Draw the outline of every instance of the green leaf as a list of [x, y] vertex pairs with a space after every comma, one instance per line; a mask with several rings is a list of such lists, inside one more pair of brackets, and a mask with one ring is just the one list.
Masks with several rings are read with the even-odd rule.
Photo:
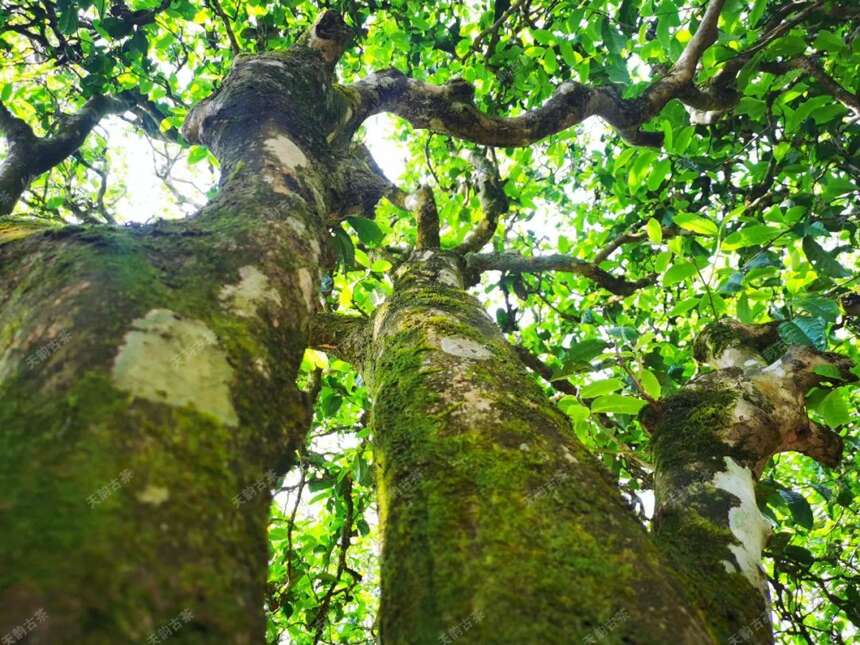
[[709, 236], [716, 236], [719, 230], [717, 225], [709, 219], [689, 213], [679, 213], [673, 217], [673, 221], [681, 227], [699, 234]]
[[638, 379], [646, 394], [653, 399], [659, 399], [661, 394], [661, 386], [659, 381], [654, 373], [646, 369], [642, 369], [638, 374]]
[[798, 317], [790, 321], [784, 322], [777, 328], [781, 337], [788, 345], [803, 345], [812, 347], [821, 351], [826, 349], [825, 329], [826, 325], [824, 321], [819, 318], [803, 317]]
[[366, 218], [351, 216], [345, 219], [355, 231], [361, 241], [368, 246], [377, 246], [384, 240], [384, 233], [374, 221]]
[[810, 296], [812, 297], [803, 298], [797, 301], [797, 305], [802, 309], [811, 314], [812, 316], [821, 318], [829, 322], [836, 322], [839, 316], [840, 312], [839, 306], [837, 302], [829, 298]]
[[188, 155], [187, 163], [191, 165], [195, 164], [207, 157], [208, 149], [202, 146], [193, 146], [190, 151]]
[[656, 219], [650, 218], [646, 224], [646, 232], [649, 239], [652, 243], [657, 244], [662, 243], [662, 227]]
[[814, 521], [812, 510], [808, 502], [803, 495], [794, 491], [787, 489], [780, 489], [779, 494], [786, 503], [791, 513], [794, 523], [799, 525], [807, 529], [811, 529]]
[[815, 407], [815, 411], [819, 413], [827, 426], [834, 428], [849, 423], [854, 419], [854, 415], [848, 401], [846, 394], [847, 388], [837, 388], [827, 394]]
[[657, 152], [650, 150], [644, 150], [639, 153], [628, 173], [628, 183], [631, 193], [635, 193], [651, 172], [653, 164], [657, 157]]
[[647, 405], [647, 402], [638, 398], [623, 395], [609, 394], [609, 395], [597, 397], [591, 404], [592, 413], [605, 412], [627, 414], [634, 415], [638, 414], [641, 409]]
[[811, 237], [808, 236], [803, 238], [802, 247], [807, 258], [819, 274], [832, 277], [846, 277], [851, 274], [829, 253]]
[[666, 286], [670, 286], [678, 283], [696, 274], [697, 272], [696, 266], [691, 262], [685, 261], [674, 265], [663, 275], [663, 284]]
[[829, 175], [824, 181], [824, 189], [821, 196], [826, 203], [846, 193], [857, 191], [858, 187], [851, 179]]
[[58, 27], [61, 33], [68, 35], [72, 34], [76, 31], [78, 24], [77, 5], [71, 0], [62, 0], [57, 3], [57, 7], [59, 12]]
[[335, 245], [338, 252], [338, 257], [344, 268], [348, 270], [352, 269], [355, 263], [355, 250], [350, 236], [343, 230], [339, 226], [332, 229]]
[[574, 344], [566, 351], [566, 359], [580, 362], [588, 362], [603, 352], [608, 345], [605, 341], [598, 339], [587, 339]]
[[580, 389], [580, 396], [587, 399], [609, 394], [623, 388], [623, 380], [616, 378], [610, 378], [593, 382]]
[[700, 303], [700, 299], [697, 295], [683, 300], [677, 304], [668, 312], [668, 316], [671, 317], [680, 316], [693, 309]]
[[647, 182], [647, 189], [656, 192], [671, 170], [671, 163], [669, 159], [661, 159], [654, 164], [648, 177]]
[[811, 552], [807, 549], [799, 546], [788, 544], [783, 550], [783, 554], [791, 559], [808, 567], [814, 563], [815, 559]]

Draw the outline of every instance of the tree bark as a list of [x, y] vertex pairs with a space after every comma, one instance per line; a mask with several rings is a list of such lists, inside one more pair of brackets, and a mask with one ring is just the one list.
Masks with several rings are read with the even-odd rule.
[[830, 467], [838, 464], [843, 446], [839, 436], [810, 422], [805, 411], [804, 394], [822, 378], [815, 370], [826, 364], [840, 372], [845, 379], [852, 380], [850, 360], [834, 354], [819, 353], [807, 347], [792, 347], [770, 365], [761, 354], [780, 342], [776, 324], [750, 326], [727, 320], [712, 325], [697, 339], [696, 358], [714, 369], [691, 381], [684, 389], [661, 402], [661, 409], [646, 411], [642, 418], [652, 430], [655, 459], [655, 537], [668, 559], [683, 575], [686, 586], [708, 612], [709, 620], [720, 642], [773, 643], [767, 585], [761, 563], [762, 552], [770, 533], [770, 525], [757, 508], [755, 484], [769, 458], [778, 451], [799, 451]]
[[574, 436], [568, 421], [542, 392], [477, 301], [463, 290], [462, 261], [457, 254], [425, 249], [396, 271], [395, 295], [378, 309], [370, 324], [324, 321], [323, 345], [360, 365], [373, 399], [372, 418], [378, 474], [378, 495], [383, 541], [379, 630], [383, 643], [541, 643], [597, 642], [605, 633], [612, 642], [666, 643], [712, 643], [704, 618], [686, 602], [679, 585], [601, 467]]
[[165, 628], [184, 642], [257, 643], [263, 641], [269, 494], [304, 439], [309, 420], [308, 403], [295, 384], [311, 314], [317, 308], [321, 266], [328, 262], [326, 220], [367, 204], [372, 192], [386, 186], [366, 168], [365, 157], [337, 135], [346, 101], [332, 82], [333, 56], [341, 51], [347, 34], [325, 16], [302, 43], [286, 53], [240, 57], [218, 94], [191, 112], [188, 138], [209, 145], [223, 164], [221, 194], [193, 219], [120, 229], [70, 227], [38, 233], [6, 229], [0, 249], [0, 615], [0, 633], [6, 634], [35, 615], [45, 618], [28, 643], [137, 643]]

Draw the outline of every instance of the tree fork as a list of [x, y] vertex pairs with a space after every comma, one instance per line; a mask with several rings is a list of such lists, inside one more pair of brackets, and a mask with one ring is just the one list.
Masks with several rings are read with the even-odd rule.
[[681, 391], [660, 402], [659, 409], [644, 408], [643, 420], [652, 433], [655, 459], [655, 537], [669, 559], [684, 575], [687, 586], [713, 619], [713, 625], [721, 642], [729, 641], [739, 633], [750, 634], [751, 642], [773, 643], [766, 584], [761, 567], [761, 553], [770, 533], [770, 526], [756, 506], [755, 483], [771, 456], [788, 449], [801, 452], [830, 467], [838, 465], [843, 445], [840, 436], [809, 421], [803, 398], [810, 388], [825, 379], [815, 369], [827, 366], [845, 380], [854, 380], [849, 358], [798, 346], [791, 347], [770, 365], [761, 354], [780, 340], [776, 324], [746, 325], [728, 319], [709, 325], [696, 342], [696, 358], [714, 369], [690, 382]]
[[218, 93], [192, 111], [185, 131], [190, 139], [210, 146], [224, 169], [219, 195], [192, 219], [131, 228], [79, 227], [7, 235], [0, 247], [0, 501], [0, 634], [38, 611], [48, 616], [32, 642], [137, 643], [181, 615], [187, 623], [180, 635], [184, 642], [257, 643], [264, 638], [269, 494], [303, 442], [310, 421], [306, 399], [295, 383], [312, 314], [317, 307], [321, 271], [330, 261], [325, 222], [375, 198], [385, 182], [365, 183], [357, 195], [354, 169], [367, 167], [366, 154], [336, 136], [343, 122], [345, 99], [331, 82], [335, 57], [350, 37], [341, 22], [326, 13], [303, 42], [288, 52], [240, 57]]

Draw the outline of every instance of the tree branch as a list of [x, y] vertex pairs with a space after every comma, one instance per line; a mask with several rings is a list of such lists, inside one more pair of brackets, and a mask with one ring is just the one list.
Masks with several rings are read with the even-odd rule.
[[415, 211], [417, 223], [417, 231], [416, 250], [440, 249], [440, 221], [432, 189], [427, 186], [421, 186], [415, 195], [415, 202], [413, 207]]
[[573, 273], [589, 279], [613, 294], [627, 296], [639, 289], [653, 283], [653, 276], [634, 282], [619, 278], [602, 269], [593, 263], [561, 254], [531, 257], [525, 257], [513, 252], [479, 254], [475, 253], [466, 254], [465, 258], [468, 270], [478, 272], [493, 270], [532, 273], [547, 271], [560, 271]]
[[476, 170], [480, 199], [484, 216], [476, 227], [454, 251], [462, 255], [478, 251], [491, 241], [496, 230], [499, 218], [508, 211], [509, 201], [504, 191], [503, 183], [499, 175], [497, 166], [484, 156], [474, 152], [469, 158]]
[[428, 129], [485, 145], [509, 147], [527, 146], [548, 136], [564, 130], [592, 116], [598, 116], [614, 127], [626, 140], [635, 145], [660, 146], [663, 138], [662, 133], [641, 131], [639, 127], [657, 114], [668, 101], [685, 91], [691, 83], [702, 54], [717, 38], [716, 25], [725, 0], [711, 0], [697, 30], [668, 74], [651, 85], [641, 98], [624, 99], [613, 86], [593, 87], [570, 81], [563, 83], [549, 100], [540, 107], [515, 117], [498, 117], [486, 114], [474, 106], [474, 88], [460, 78], [440, 86], [409, 78], [396, 69], [374, 73], [350, 87], [359, 97], [353, 119], [356, 127], [368, 117], [379, 112], [390, 112], [402, 117], [417, 128]]
[[10, 113], [6, 107], [0, 104], [0, 127], [6, 135], [9, 145], [9, 154], [0, 167], [0, 216], [10, 213], [23, 192], [29, 185], [33, 178], [51, 169], [76, 152], [94, 127], [104, 116], [129, 110], [135, 104], [132, 96], [125, 93], [116, 98], [96, 96], [88, 100], [82, 109], [76, 114], [61, 117], [57, 135], [41, 138], [35, 136], [28, 125]]
[[355, 364], [361, 361], [367, 344], [366, 336], [368, 328], [367, 319], [360, 317], [324, 312], [316, 314], [312, 319], [308, 335], [309, 346], [329, 353], [347, 362]]
[[233, 54], [238, 55], [241, 50], [231, 26], [229, 17], [225, 13], [218, 0], [207, 0], [207, 3], [215, 14], [220, 18], [227, 34]]
[[520, 360], [523, 364], [544, 379], [556, 390], [564, 393], [576, 396], [578, 392], [576, 387], [566, 379], [553, 380], [553, 370], [547, 365], [537, 356], [524, 347], [517, 345], [512, 345]]
[[836, 82], [833, 78], [828, 75], [815, 57], [802, 56], [791, 59], [782, 63], [764, 63], [759, 67], [764, 71], [778, 75], [784, 74], [794, 69], [802, 70], [814, 78], [822, 87], [825, 91], [860, 116], [860, 95], [851, 93]]

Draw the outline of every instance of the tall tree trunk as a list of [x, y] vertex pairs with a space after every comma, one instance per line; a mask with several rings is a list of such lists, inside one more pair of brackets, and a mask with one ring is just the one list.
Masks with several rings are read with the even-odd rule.
[[70, 227], [13, 239], [0, 245], [0, 548], [0, 633], [7, 633], [37, 613], [45, 622], [29, 636], [32, 643], [121, 643], [141, 641], [156, 630], [181, 631], [183, 642], [258, 643], [263, 639], [267, 553], [266, 530], [271, 488], [303, 440], [308, 422], [307, 403], [295, 384], [311, 314], [316, 307], [327, 236], [325, 219], [347, 211], [385, 183], [377, 178], [352, 191], [348, 177], [360, 176], [364, 157], [338, 135], [346, 100], [332, 83], [332, 68], [347, 35], [328, 13], [301, 44], [286, 53], [240, 57], [219, 92], [192, 112], [186, 130], [188, 138], [209, 145], [222, 163], [221, 194], [197, 216], [185, 221], [119, 229]]
[[792, 347], [769, 366], [762, 353], [780, 343], [776, 325], [749, 326], [727, 320], [711, 325], [697, 340], [697, 359], [715, 369], [697, 378], [676, 394], [661, 402], [661, 408], [642, 416], [653, 431], [656, 501], [654, 524], [656, 539], [672, 564], [683, 573], [686, 585], [708, 611], [710, 621], [720, 642], [773, 642], [766, 582], [761, 566], [762, 551], [770, 532], [770, 525], [757, 508], [755, 483], [770, 457], [779, 451], [796, 450], [832, 467], [840, 460], [842, 443], [838, 435], [809, 421], [804, 406], [805, 393], [823, 378], [815, 370], [825, 365], [838, 369], [846, 379], [852, 379], [846, 357], [821, 353], [806, 347]]
[[606, 633], [612, 642], [667, 643], [703, 643], [712, 641], [702, 616], [686, 602], [672, 573], [662, 566], [659, 553], [627, 507], [609, 477], [576, 438], [567, 420], [542, 392], [477, 301], [463, 290], [461, 258], [451, 253], [424, 250], [398, 269], [393, 297], [378, 309], [371, 324], [353, 329], [325, 320], [327, 340], [361, 367], [373, 399], [372, 416], [383, 544], [380, 632], [383, 643], [512, 643], [552, 643], [595, 642]]

